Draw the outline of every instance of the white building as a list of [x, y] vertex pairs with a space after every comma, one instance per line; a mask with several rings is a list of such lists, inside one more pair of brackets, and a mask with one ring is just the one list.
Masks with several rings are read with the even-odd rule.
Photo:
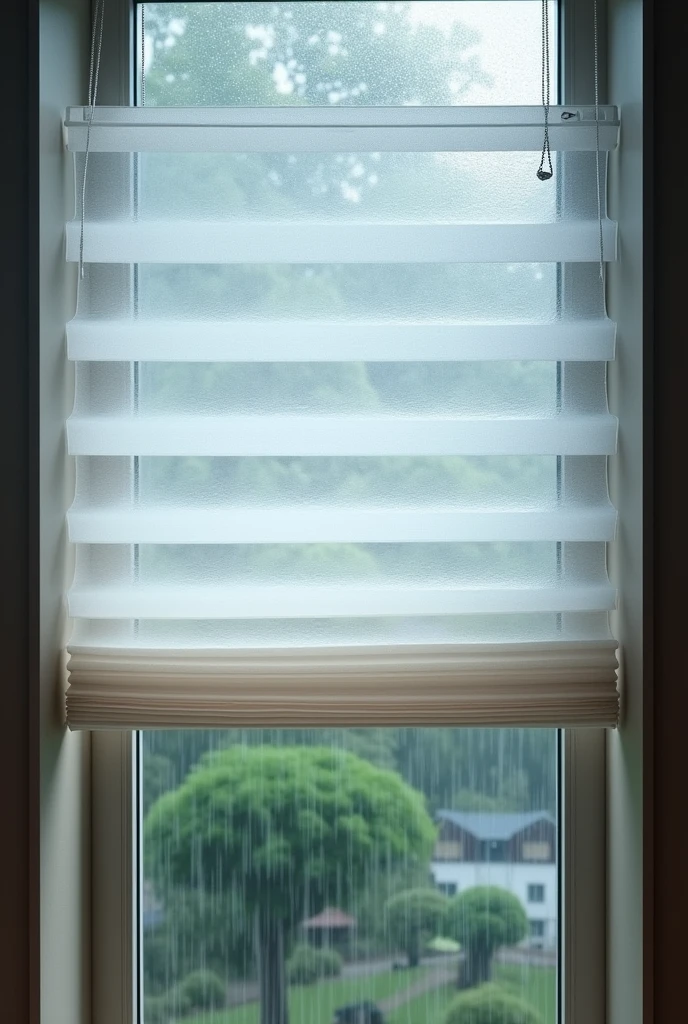
[[554, 949], [557, 944], [558, 871], [557, 866], [556, 822], [548, 812], [512, 813], [482, 813], [441, 810], [436, 815], [439, 831], [431, 867], [432, 876], [437, 887], [450, 896], [475, 886], [491, 885], [506, 889], [518, 897], [525, 909], [529, 921], [530, 935], [528, 943], [532, 948]]

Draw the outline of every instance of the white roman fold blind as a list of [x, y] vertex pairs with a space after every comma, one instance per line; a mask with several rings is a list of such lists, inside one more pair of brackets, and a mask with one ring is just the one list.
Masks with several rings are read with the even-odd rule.
[[79, 190], [88, 146], [83, 232], [79, 216], [67, 226], [67, 259], [84, 265], [76, 316], [67, 329], [68, 355], [76, 364], [76, 401], [67, 425], [68, 451], [76, 459], [77, 487], [67, 523], [77, 562], [67, 604], [73, 621], [66, 714], [71, 728], [204, 727], [232, 725], [615, 725], [618, 711], [616, 646], [607, 623], [616, 598], [606, 572], [606, 545], [614, 536], [616, 516], [607, 493], [606, 458], [616, 450], [617, 423], [607, 408], [605, 370], [614, 353], [615, 330], [605, 311], [601, 261], [616, 258], [616, 227], [605, 215], [605, 153], [617, 144], [615, 108], [550, 108], [553, 180], [535, 177], [543, 131], [541, 107], [379, 108], [99, 108], [69, 109], [65, 126]]

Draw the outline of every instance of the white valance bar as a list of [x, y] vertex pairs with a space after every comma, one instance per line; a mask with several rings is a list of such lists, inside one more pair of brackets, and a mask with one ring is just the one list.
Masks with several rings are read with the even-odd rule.
[[616, 325], [609, 319], [562, 320], [548, 323], [493, 323], [360, 321], [352, 320], [329, 321], [307, 320], [166, 320], [149, 318], [93, 319], [78, 316], [67, 326], [68, 358], [81, 361], [245, 362], [358, 361], [377, 362], [537, 360], [558, 361], [607, 361], [614, 358]]
[[[220, 264], [417, 263], [502, 263], [597, 262], [600, 257], [600, 228], [596, 221], [555, 221], [547, 223], [480, 223], [281, 221], [177, 221], [144, 220], [90, 221], [85, 224], [83, 257], [86, 263]], [[616, 260], [617, 225], [608, 219], [602, 222], [605, 261]], [[77, 220], [67, 224], [67, 260], [78, 263], [80, 252], [80, 226]]]
[[611, 611], [615, 606], [616, 590], [609, 584], [542, 586], [442, 586], [270, 585], [265, 586], [239, 585], [105, 585], [98, 587], [77, 583], [68, 592], [69, 615], [79, 618], [141, 619], [283, 619], [348, 618], [366, 616], [412, 616], [498, 614], [529, 614], [543, 612], [570, 612]]
[[[327, 107], [315, 107], [269, 108], [141, 108], [97, 107], [92, 120], [89, 145], [90, 152], [258, 152], [262, 153], [337, 152], [497, 152], [538, 151], [542, 148], [543, 116], [542, 106], [468, 107]], [[553, 151], [594, 151], [598, 140], [594, 107], [550, 107], [550, 146]], [[66, 146], [72, 152], [85, 152], [90, 110], [86, 107], [70, 107], [65, 118]], [[619, 119], [617, 107], [599, 107], [599, 143], [601, 151], [612, 151], [618, 143]]]
[[616, 642], [598, 642], [486, 645], [452, 645], [303, 649], [208, 650], [69, 648], [70, 685], [67, 695], [67, 717], [70, 728], [178, 728], [444, 725], [615, 726], [618, 718]]
[[549, 418], [467, 419], [443, 417], [287, 416], [268, 415], [242, 416], [86, 416], [75, 412], [67, 422], [68, 453], [75, 455], [202, 456], [279, 456], [494, 455], [608, 455], [616, 451], [617, 418], [608, 414], [571, 416], [555, 415]]
[[73, 508], [68, 514], [69, 539], [75, 544], [251, 544], [476, 542], [579, 541], [610, 541], [614, 539], [617, 514], [610, 504], [604, 506], [561, 508], [544, 511], [535, 509], [513, 510], [477, 510], [392, 508], [372, 509], [301, 506], [269, 508], [190, 508], [179, 510], [161, 506], [135, 509]]

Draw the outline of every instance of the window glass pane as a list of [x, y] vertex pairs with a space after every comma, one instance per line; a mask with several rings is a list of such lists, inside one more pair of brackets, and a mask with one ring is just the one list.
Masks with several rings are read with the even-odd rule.
[[[301, 2], [145, 3], [145, 105], [358, 105], [527, 104], [539, 101], [541, 65], [541, 0], [446, 0], [442, 2], [379, 2], [375, 0]], [[552, 80], [556, 82], [556, 4], [550, 1], [551, 58]]]
[[[290, 1024], [377, 1024], [444, 1024], [452, 1007], [474, 999], [493, 1007], [495, 1024], [507, 1023], [505, 1000], [522, 1024], [556, 1024], [558, 908], [557, 817], [557, 733], [551, 730], [331, 729], [327, 730], [146, 732], [141, 735], [142, 793], [142, 928], [145, 1024], [181, 1020], [213, 1024], [285, 1024], [287, 1012]], [[540, 852], [536, 864], [525, 852], [536, 843]]]
[[[456, 998], [486, 1003], [491, 1024], [509, 1024], [504, 1000], [513, 1000], [518, 1024], [555, 1024], [558, 926], [556, 733], [552, 731], [419, 729], [263, 732], [159, 732], [142, 734], [142, 913], [144, 1024], [185, 1020], [198, 1024], [287, 1024], [346, 1024], [444, 1024]], [[540, 0], [365, 3], [145, 3], [139, 96], [146, 105], [491, 104], [540, 102]], [[179, 158], [139, 157], [139, 216], [162, 216], [156, 202], [178, 181], [181, 210], [194, 218], [449, 219], [518, 221], [559, 216], [556, 181], [543, 197], [531, 155], [369, 154]], [[137, 267], [137, 303], [140, 316], [365, 319], [377, 317], [552, 323], [561, 316], [556, 265], [383, 266]], [[519, 500], [524, 459], [340, 460], [337, 480], [323, 460], [243, 460], [240, 476], [228, 460], [142, 460], [139, 473], [142, 500], [162, 495], [169, 484], [192, 491], [196, 502], [230, 484], [236, 502], [313, 501], [313, 495], [366, 505], [399, 493], [410, 503], [460, 498], [470, 508], [495, 489], [507, 504]], [[466, 389], [471, 364], [440, 378], [432, 367], [420, 381], [417, 366], [353, 364], [348, 379], [336, 363], [310, 385], [313, 368], [296, 363], [292, 368], [200, 368], [198, 400], [206, 404], [343, 402], [346, 408], [452, 410], [469, 400], [476, 413], [482, 397], [552, 410], [559, 399], [555, 365], [519, 364], [512, 380], [497, 363]], [[163, 366], [141, 366], [137, 399], [158, 412], [175, 399], [175, 377]], [[556, 459], [530, 459], [529, 484], [557, 499]], [[222, 642], [255, 643], [253, 623], [220, 624]], [[357, 571], [385, 571], [378, 551], [357, 546]], [[551, 3], [552, 81], [556, 82], [556, 4]], [[486, 573], [500, 572], [508, 546], [483, 567]], [[299, 629], [312, 641], [309, 623], [290, 623], [290, 644]], [[556, 563], [556, 553], [545, 544], [544, 569]], [[530, 886], [543, 889], [543, 901], [530, 900]], [[136, 623], [143, 632], [162, 630], [161, 624]], [[391, 631], [396, 639], [405, 620], [396, 618]], [[157, 567], [137, 552], [144, 571]], [[475, 616], [470, 628], [491, 629]], [[173, 561], [156, 566], [177, 573]], [[213, 550], [207, 564], [218, 570]]]
[[[366, 2], [144, 4], [140, 10], [139, 99], [147, 105], [262, 104], [365, 104], [538, 103], [541, 95], [541, 3], [537, 0], [426, 3]], [[373, 153], [314, 154], [142, 154], [137, 157], [136, 213], [140, 220], [162, 218], [294, 222], [305, 220], [527, 222], [556, 221], [561, 214], [560, 173], [546, 186], [536, 178], [537, 153]], [[136, 267], [136, 314], [142, 318], [180, 318], [228, 324], [230, 339], [236, 321], [325, 321], [321, 344], [328, 351], [328, 322], [363, 324], [378, 321], [556, 324], [562, 317], [559, 267], [554, 264], [365, 264], [204, 266], [141, 265]], [[345, 355], [340, 363], [293, 358], [300, 332], [279, 328], [289, 362], [168, 364], [143, 362], [137, 370], [134, 403], [141, 414], [323, 415], [497, 417], [555, 417], [561, 405], [560, 368], [554, 361], [358, 362]], [[556, 458], [347, 458], [343, 450], [336, 459], [236, 459], [213, 459], [153, 457], [137, 461], [137, 502], [165, 501], [184, 492], [194, 507], [212, 504], [211, 493], [247, 506], [332, 503], [361, 507], [374, 501], [468, 508], [560, 500], [560, 467]], [[509, 576], [518, 585], [543, 586], [557, 581], [561, 554], [551, 541], [530, 546], [536, 572], [526, 581], [518, 565], [527, 545], [495, 543], [457, 545], [333, 544], [174, 548], [157, 545], [135, 551], [123, 566], [135, 561], [141, 582], [161, 584], [205, 581], [379, 583], [472, 581], [481, 587]], [[580, 218], [596, 215], [592, 186], [572, 201]], [[430, 622], [396, 623], [394, 629], [420, 640]], [[556, 83], [556, 4], [551, 4], [551, 76]], [[594, 154], [582, 154], [586, 181], [594, 171]], [[603, 391], [603, 376], [596, 387], [583, 386], [584, 400]], [[359, 608], [358, 615], [386, 614], [386, 608]], [[442, 632], [455, 636], [455, 627], [445, 619]]]

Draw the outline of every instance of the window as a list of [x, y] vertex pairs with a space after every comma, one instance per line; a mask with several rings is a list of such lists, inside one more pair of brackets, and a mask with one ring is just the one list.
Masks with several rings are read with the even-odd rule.
[[542, 903], [545, 899], [545, 886], [542, 884], [535, 883], [533, 884], [529, 884], [527, 890], [527, 903]]
[[503, 841], [489, 840], [481, 843], [480, 852], [481, 859], [486, 862], [494, 861], [495, 862], [502, 862], [510, 859], [510, 852], [508, 844]]
[[[81, 552], [70, 607], [77, 620], [69, 701], [72, 725], [169, 726], [139, 735], [143, 843], [139, 892], [144, 1020], [226, 1008], [262, 1003], [272, 1024], [286, 1022], [285, 991], [298, 1021], [374, 997], [390, 1015], [403, 1005], [404, 984], [364, 972], [376, 955], [405, 953], [412, 970], [456, 972], [457, 938], [417, 922], [416, 879], [428, 880], [412, 815], [404, 812], [403, 856], [382, 858], [389, 808], [421, 796], [430, 820], [442, 808], [498, 818], [559, 810], [555, 729], [454, 730], [440, 718], [441, 680], [427, 667], [406, 691], [401, 661], [386, 694], [361, 688], [347, 732], [334, 727], [312, 668], [320, 650], [358, 644], [551, 642], [594, 646], [593, 669], [606, 684], [592, 695], [576, 665], [574, 723], [616, 719], [613, 654], [605, 619], [613, 597], [605, 575], [604, 545], [615, 520], [606, 495], [605, 461], [615, 426], [604, 410], [603, 362], [612, 340], [596, 280], [593, 194], [583, 184], [567, 206], [560, 189], [569, 163], [589, 182], [595, 167], [590, 152], [554, 156], [556, 175], [544, 213], [531, 151], [513, 151], [506, 176], [490, 151], [313, 151], [186, 152], [94, 150], [84, 238], [86, 311], [70, 327], [70, 353], [80, 361], [77, 406], [68, 430], [80, 477], [69, 529]], [[538, 103], [540, 78], [513, 72], [526, 64], [523, 35], [539, 43], [539, 3], [345, 4], [355, 29], [348, 33], [321, 22], [329, 4], [146, 4], [139, 12], [139, 91], [147, 109], [130, 118], [133, 128], [165, 135], [175, 119], [211, 135], [219, 125], [193, 118], [198, 105], [273, 103], [276, 109], [231, 132], [303, 128], [322, 95], [337, 113], [317, 130], [330, 141], [341, 129], [348, 106], [438, 105], [438, 80], [455, 103]], [[515, 899], [524, 942], [529, 928], [510, 838], [437, 842], [431, 893], [458, 899], [487, 885]], [[526, 434], [536, 421], [567, 426], [569, 412], [583, 418], [570, 454], [541, 450], [480, 453], [416, 450], [418, 431], [448, 421], [515, 420]], [[227, 809], [244, 780], [256, 801], [299, 783], [302, 802], [277, 797], [278, 810], [301, 822], [299, 851], [254, 807], [240, 852]], [[280, 650], [301, 644], [312, 649], [292, 674], [305, 687], [277, 723], [284, 663], [243, 656], [243, 648]], [[395, 796], [363, 814], [344, 782], [353, 764], [359, 772], [395, 772]], [[211, 734], [219, 678], [216, 652], [229, 650], [246, 688], [221, 723], [233, 728]], [[457, 261], [453, 240], [440, 260], [421, 237], [438, 235], [436, 219], [467, 221], [478, 242]], [[529, 324], [524, 358], [484, 359], [486, 314], [494, 344], [522, 316]], [[449, 358], [441, 329], [461, 318], [481, 340], [470, 359]], [[193, 796], [198, 812], [190, 831], [182, 802], [208, 773], [222, 780], [227, 798]], [[541, 219], [553, 239], [571, 216], [570, 249], [529, 249]], [[538, 1009], [547, 1024], [556, 1020], [556, 954], [548, 969]], [[329, 71], [357, 45], [368, 62], [356, 83]], [[408, 326], [438, 329], [439, 357], [417, 354]], [[485, 506], [511, 524], [511, 540], [482, 535]], [[329, 772], [340, 805], [357, 811], [329, 820], [324, 810]], [[556, 845], [533, 842], [527, 859], [551, 861], [557, 891]], [[442, 983], [424, 994], [424, 1014], [442, 1014]], [[373, 837], [361, 864], [349, 860], [364, 824]], [[435, 706], [432, 732], [419, 721], [418, 693]], [[261, 910], [268, 886], [283, 901], [280, 919]], [[458, 536], [444, 534], [459, 493], [464, 504]], [[270, 729], [255, 694], [261, 679], [269, 681]], [[537, 346], [554, 332], [562, 355], [543, 359]], [[500, 223], [506, 229], [488, 264], [484, 240]], [[117, 176], [124, 179], [127, 210], [111, 210]], [[403, 719], [393, 729], [385, 714], [404, 691]], [[534, 784], [537, 744], [549, 749], [547, 768]], [[119, 132], [117, 120], [94, 126], [94, 141]], [[405, 33], [414, 55], [392, 74]], [[594, 324], [586, 361], [571, 349]], [[515, 674], [539, 686], [542, 674], [531, 664]], [[438, 542], [429, 541], [424, 527], [439, 510]], [[414, 73], [421, 39], [429, 46], [421, 77]], [[382, 725], [368, 731], [361, 723], [375, 705]], [[447, 875], [456, 852], [470, 877]], [[406, 112], [399, 119], [415, 132], [424, 115]], [[304, 980], [315, 972], [319, 997], [310, 1001]], [[398, 447], [410, 419], [413, 452]], [[391, 905], [401, 896], [401, 925], [393, 927]], [[551, 533], [564, 505], [565, 537]], [[362, 141], [367, 125], [353, 115], [351, 127]], [[553, 603], [529, 607], [533, 589]], [[78, 255], [78, 231], [71, 230], [69, 256]], [[473, 584], [468, 596], [455, 583], [469, 574]], [[514, 259], [500, 263], [507, 235]], [[558, 708], [539, 725], [561, 724]], [[546, 940], [557, 946], [556, 914]], [[266, 443], [264, 425], [283, 427]], [[313, 72], [298, 47], [315, 54]], [[399, 209], [410, 229], [398, 236]], [[439, 611], [427, 615], [429, 591]]]
[[[387, 1019], [402, 1021], [410, 1014], [441, 1024], [460, 980], [476, 987], [488, 977], [474, 977], [459, 951], [477, 948], [484, 935], [484, 914], [503, 920], [509, 953], [503, 957], [490, 945], [489, 977], [504, 993], [518, 992], [546, 1024], [556, 1024], [557, 950], [557, 908], [552, 905], [550, 954], [546, 962], [528, 955], [529, 939], [545, 937], [543, 921], [529, 923], [520, 875], [509, 865], [430, 860], [438, 808], [473, 799], [493, 806], [508, 800], [515, 809], [538, 801], [557, 820], [557, 734], [552, 730], [434, 729], [147, 731], [141, 737], [142, 795], [142, 921], [144, 1022], [162, 1012], [181, 1018], [189, 998], [198, 999], [197, 1011], [217, 1011], [210, 1024], [258, 1019], [258, 1006], [269, 1007], [286, 993], [276, 983], [285, 970], [289, 1020], [316, 1024], [352, 1004], [372, 1002]], [[513, 827], [528, 811], [475, 813], [490, 827]], [[520, 771], [520, 795], [506, 795]], [[501, 757], [503, 781], [495, 783], [494, 768]], [[557, 868], [552, 865], [552, 892], [557, 888]]]
[[543, 939], [545, 935], [545, 921], [536, 919], [531, 919], [529, 923], [530, 929], [530, 935], [532, 939]]
[[522, 855], [524, 860], [533, 861], [546, 861], [551, 859], [552, 855], [551, 844], [545, 841], [525, 841], [522, 846]]
[[438, 840], [435, 846], [434, 859], [450, 861], [455, 860], [461, 860], [463, 856], [463, 846], [461, 842], [456, 840]]

